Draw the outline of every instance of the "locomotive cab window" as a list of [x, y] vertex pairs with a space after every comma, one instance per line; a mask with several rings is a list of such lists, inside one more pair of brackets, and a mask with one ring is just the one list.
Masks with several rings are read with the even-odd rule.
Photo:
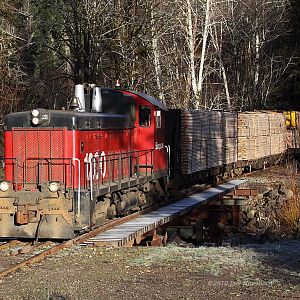
[[155, 112], [156, 126], [156, 128], [161, 128], [161, 112], [162, 111], [158, 110], [156, 111]]
[[139, 108], [139, 125], [142, 127], [150, 127], [151, 125], [151, 108], [152, 107], [148, 106], [141, 105]]

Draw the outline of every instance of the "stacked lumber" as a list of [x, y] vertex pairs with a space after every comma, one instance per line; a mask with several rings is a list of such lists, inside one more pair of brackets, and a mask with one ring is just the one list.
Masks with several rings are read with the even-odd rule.
[[237, 160], [237, 117], [236, 113], [216, 111], [200, 111], [198, 110], [188, 111], [182, 110], [181, 115], [181, 167], [183, 174], [188, 174], [234, 162]]
[[242, 113], [238, 113], [238, 160], [254, 160], [272, 155], [283, 153], [287, 149], [286, 140], [286, 129], [284, 116], [280, 113], [270, 112], [244, 112]]

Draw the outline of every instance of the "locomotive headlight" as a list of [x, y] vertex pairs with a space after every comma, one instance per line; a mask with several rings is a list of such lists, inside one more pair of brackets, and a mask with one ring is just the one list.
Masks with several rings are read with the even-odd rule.
[[32, 125], [36, 126], [49, 123], [49, 112], [46, 111], [42, 109], [41, 110], [37, 109], [33, 109], [31, 112], [31, 121]]
[[34, 125], [38, 125], [40, 121], [39, 118], [35, 117], [33, 117], [32, 120], [32, 124]]
[[33, 109], [31, 113], [33, 117], [38, 117], [40, 113], [39, 110], [35, 109]]
[[9, 182], [5, 181], [2, 181], [0, 184], [0, 189], [2, 192], [6, 192], [9, 188], [10, 186]]
[[49, 184], [49, 189], [51, 192], [55, 192], [58, 191], [59, 187], [60, 189], [60, 183], [55, 181], [51, 182]]

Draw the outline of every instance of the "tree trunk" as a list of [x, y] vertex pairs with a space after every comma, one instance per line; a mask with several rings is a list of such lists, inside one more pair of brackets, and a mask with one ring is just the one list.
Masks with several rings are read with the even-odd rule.
[[195, 97], [196, 101], [195, 106], [196, 109], [199, 109], [200, 105], [200, 97], [198, 89], [196, 76], [195, 61], [195, 39], [193, 30], [192, 9], [191, 3], [190, 0], [187, 0], [187, 7], [188, 11], [187, 18], [187, 26], [188, 24], [187, 33], [187, 39], [189, 51], [190, 61], [190, 72], [192, 87], [193, 93]]
[[211, 0], [206, 0], [205, 22], [204, 27], [203, 34], [202, 47], [200, 65], [198, 77], [198, 92], [201, 96], [202, 89], [203, 87], [204, 75], [204, 65], [206, 53], [207, 40], [209, 28], [210, 14], [210, 4]]
[[151, 12], [151, 25], [152, 37], [152, 49], [154, 57], [154, 62], [155, 72], [156, 82], [159, 93], [159, 98], [165, 103], [163, 90], [162, 89], [162, 76], [160, 60], [160, 55], [158, 47], [158, 41], [157, 34], [155, 26], [153, 7], [152, 5]]

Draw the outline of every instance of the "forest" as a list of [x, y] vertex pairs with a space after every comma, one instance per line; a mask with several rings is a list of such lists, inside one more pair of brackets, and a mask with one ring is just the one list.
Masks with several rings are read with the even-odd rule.
[[74, 83], [93, 83], [105, 87], [114, 87], [118, 79], [122, 88], [146, 92], [160, 99], [171, 108], [239, 110], [270, 109], [300, 109], [298, 98], [300, 94], [299, 52], [300, 3], [296, 0], [140, 0], [0, 0], [0, 106], [0, 121], [9, 112], [40, 107], [55, 109], [61, 109], [73, 93]]

